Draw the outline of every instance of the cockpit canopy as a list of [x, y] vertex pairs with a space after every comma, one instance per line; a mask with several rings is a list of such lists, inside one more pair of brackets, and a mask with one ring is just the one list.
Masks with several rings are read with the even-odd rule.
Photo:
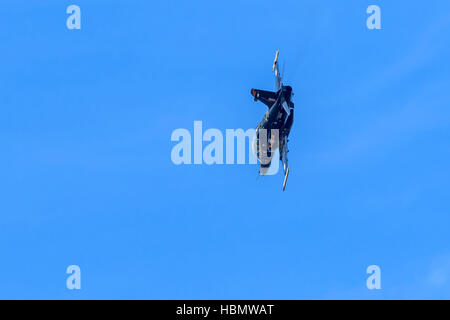
[[286, 100], [290, 101], [292, 97], [293, 93], [292, 91], [292, 87], [290, 86], [283, 86], [282, 91], [284, 96]]

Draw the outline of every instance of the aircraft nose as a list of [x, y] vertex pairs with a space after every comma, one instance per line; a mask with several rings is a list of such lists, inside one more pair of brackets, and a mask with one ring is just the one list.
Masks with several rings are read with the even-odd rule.
[[260, 166], [260, 175], [263, 176], [267, 175], [268, 172], [270, 168], [270, 166], [266, 167], [264, 166]]

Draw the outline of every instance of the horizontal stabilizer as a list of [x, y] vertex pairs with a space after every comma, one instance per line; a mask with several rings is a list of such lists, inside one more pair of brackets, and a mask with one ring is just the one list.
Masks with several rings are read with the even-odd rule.
[[275, 103], [277, 98], [277, 94], [275, 92], [260, 90], [256, 89], [252, 89], [251, 92], [252, 96], [254, 97], [254, 101], [258, 101], [258, 100], [262, 102], [270, 108]]

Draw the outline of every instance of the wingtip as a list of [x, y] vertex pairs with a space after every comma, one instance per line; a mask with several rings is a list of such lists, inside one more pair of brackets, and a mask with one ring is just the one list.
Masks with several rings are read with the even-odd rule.
[[288, 166], [286, 171], [284, 180], [283, 185], [283, 193], [285, 190], [286, 186], [289, 173], [289, 169], [290, 170]]
[[276, 67], [276, 65], [278, 62], [279, 51], [277, 48], [276, 53], [273, 65], [272, 72], [274, 72]]

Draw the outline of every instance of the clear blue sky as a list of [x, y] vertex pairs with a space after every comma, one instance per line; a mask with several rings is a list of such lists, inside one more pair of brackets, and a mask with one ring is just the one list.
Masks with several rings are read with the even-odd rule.
[[[446, 1], [336, 1], [332, 0], [258, 1], [39, 1], [12, 0], [1, 2], [0, 19], [1, 64], [0, 75], [0, 298], [57, 298], [240, 299], [361, 298], [375, 299], [410, 298], [450, 298], [450, 76], [450, 3]], [[254, 128], [263, 116], [265, 105], [253, 103], [249, 88], [273, 89], [271, 65], [277, 48], [286, 62], [286, 80], [295, 90], [296, 118], [291, 135], [290, 156], [291, 172], [286, 193], [281, 192], [282, 175], [257, 179], [256, 166], [176, 166], [170, 161], [171, 133], [176, 128], [192, 128], [194, 120], [202, 120], [205, 128]], [[382, 30], [371, 31], [366, 28], [366, 7], [372, 3], [382, 7]], [[66, 268], [73, 263], [82, 269], [82, 291], [66, 290]], [[382, 270], [382, 291], [369, 291], [366, 287], [366, 268], [375, 263]], [[82, 30], [66, 29], [66, 7], [72, 3], [82, 7]]]

